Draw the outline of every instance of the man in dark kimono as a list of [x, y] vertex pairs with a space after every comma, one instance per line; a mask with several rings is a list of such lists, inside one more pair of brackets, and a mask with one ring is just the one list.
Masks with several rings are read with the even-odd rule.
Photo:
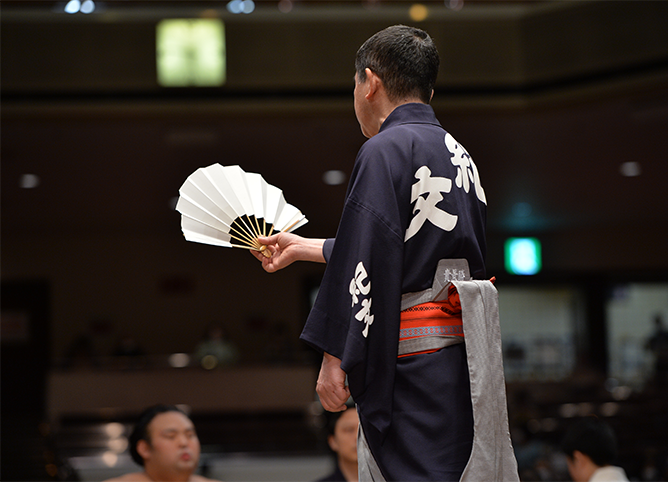
[[[484, 279], [486, 199], [476, 167], [466, 150], [439, 124], [430, 105], [440, 60], [430, 36], [420, 29], [396, 25], [377, 33], [364, 43], [357, 53], [354, 98], [355, 112], [364, 135], [369, 138], [357, 155], [336, 239], [307, 239], [284, 233], [260, 240], [273, 253], [270, 259], [256, 253], [269, 273], [300, 259], [328, 263], [315, 303], [300, 338], [324, 354], [316, 390], [326, 410], [341, 411], [352, 392], [360, 417], [359, 452], [360, 480], [459, 480], [467, 468], [469, 480], [517, 479], [515, 472], [495, 466], [494, 444], [510, 448], [505, 409], [505, 387], [497, 379], [491, 404], [481, 390], [477, 366], [498, 367], [475, 359], [470, 379], [467, 355], [470, 335], [475, 343], [475, 332], [468, 333], [462, 323], [462, 306], [466, 297], [484, 309], [489, 304], [476, 294], [460, 298], [454, 283]], [[479, 420], [474, 421], [476, 406], [489, 415], [485, 422], [500, 426], [501, 434], [478, 436]], [[480, 454], [488, 466], [472, 464], [473, 454]], [[471, 288], [490, 291], [491, 282]]]

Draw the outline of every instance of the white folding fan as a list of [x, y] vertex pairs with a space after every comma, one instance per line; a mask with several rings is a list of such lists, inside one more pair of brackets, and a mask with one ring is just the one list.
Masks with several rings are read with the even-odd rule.
[[295, 207], [287, 203], [281, 190], [269, 184], [258, 173], [246, 173], [239, 165], [229, 166], [214, 164], [207, 167], [198, 169], [188, 177], [179, 190], [180, 195], [176, 207], [182, 216], [181, 221], [182, 230], [186, 240], [206, 244], [229, 247], [236, 247], [260, 251], [267, 257], [271, 256], [257, 239], [260, 236], [268, 236], [278, 232], [290, 232], [307, 223], [306, 217]]

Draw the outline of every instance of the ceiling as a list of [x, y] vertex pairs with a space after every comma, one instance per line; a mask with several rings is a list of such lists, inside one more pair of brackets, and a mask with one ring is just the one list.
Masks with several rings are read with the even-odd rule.
[[[286, 199], [304, 212], [311, 222], [300, 231], [309, 236], [334, 236], [346, 186], [328, 186], [321, 181], [324, 171], [337, 168], [349, 174], [363, 139], [352, 110], [352, 81], [349, 89], [337, 87], [304, 94], [294, 90], [233, 93], [190, 93], [174, 96], [120, 90], [79, 94], [35, 89], [29, 92], [3, 87], [2, 132], [2, 237], [179, 232], [179, 216], [172, 208], [180, 185], [193, 170], [213, 163], [238, 164], [249, 172], [260, 172], [267, 181], [283, 189]], [[489, 227], [491, 233], [532, 233], [592, 229], [652, 229], [668, 226], [666, 135], [668, 124], [668, 50], [663, 47], [649, 60], [639, 48], [637, 58], [591, 72], [582, 69], [563, 78], [559, 73], [528, 81], [488, 83], [474, 90], [441, 83], [432, 103], [442, 124], [467, 148], [478, 165], [489, 204]], [[40, 182], [34, 190], [19, 187], [23, 174], [36, 174]], [[633, 162], [640, 175], [629, 177], [622, 175], [627, 162]], [[514, 2], [506, 2], [507, 8], [517, 8]], [[474, 22], [474, 14], [461, 22]], [[466, 40], [460, 44], [465, 56]]]

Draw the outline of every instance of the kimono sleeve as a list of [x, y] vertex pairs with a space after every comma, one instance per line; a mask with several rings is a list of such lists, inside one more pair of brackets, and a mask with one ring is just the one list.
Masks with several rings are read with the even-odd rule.
[[403, 233], [398, 224], [390, 221], [399, 217], [393, 208], [397, 205], [390, 177], [378, 172], [365, 172], [363, 168], [358, 174], [345, 205], [335, 243], [313, 308], [300, 338], [320, 351], [324, 351], [342, 360], [342, 368], [347, 374], [352, 395], [367, 419], [372, 421], [381, 432], [389, 423], [398, 344], [403, 255]]
[[324, 241], [322, 251], [326, 262], [329, 262], [334, 245], [335, 241], [335, 238], [329, 238]]

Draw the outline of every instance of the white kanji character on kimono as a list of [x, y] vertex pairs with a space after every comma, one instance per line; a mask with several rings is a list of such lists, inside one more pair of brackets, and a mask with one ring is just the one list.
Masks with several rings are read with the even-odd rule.
[[371, 287], [370, 281], [365, 286], [363, 283], [366, 279], [368, 275], [364, 266], [361, 260], [357, 265], [355, 271], [355, 276], [351, 281], [349, 287], [349, 291], [352, 296], [352, 306], [354, 307], [359, 301], [357, 296], [361, 294], [365, 295], [369, 294]]
[[[419, 181], [412, 185], [411, 196], [411, 202], [416, 202], [413, 211], [414, 216], [405, 234], [405, 242], [416, 234], [427, 220], [436, 226], [446, 231], [452, 231], [456, 225], [458, 217], [436, 207], [439, 202], [443, 200], [443, 195], [440, 193], [450, 193], [452, 186], [452, 180], [442, 177], [431, 177], [431, 171], [427, 166], [422, 166], [415, 173], [415, 177]], [[422, 196], [426, 194], [426, 198]]]
[[456, 141], [448, 132], [445, 136], [445, 145], [452, 155], [451, 163], [457, 167], [457, 175], [455, 179], [455, 183], [457, 187], [462, 188], [468, 193], [470, 189], [470, 183], [473, 184], [476, 194], [479, 200], [486, 204], [486, 197], [481, 184], [477, 168], [471, 157], [463, 146]]
[[362, 333], [365, 338], [367, 337], [370, 325], [373, 323], [374, 317], [371, 313], [372, 298], [362, 300], [362, 309], [354, 316], [358, 321], [362, 321], [365, 323], [365, 327]]
[[[368, 295], [371, 290], [371, 284], [370, 280], [365, 286], [364, 282], [367, 278], [368, 274], [361, 260], [357, 265], [355, 271], [355, 275], [352, 279], [349, 286], [349, 291], [352, 297], [352, 307], [359, 303], [358, 295]], [[355, 317], [358, 321], [362, 321], [366, 324], [362, 334], [367, 338], [369, 327], [373, 322], [374, 316], [370, 313], [372, 298], [362, 300], [362, 308], [356, 313]]]

